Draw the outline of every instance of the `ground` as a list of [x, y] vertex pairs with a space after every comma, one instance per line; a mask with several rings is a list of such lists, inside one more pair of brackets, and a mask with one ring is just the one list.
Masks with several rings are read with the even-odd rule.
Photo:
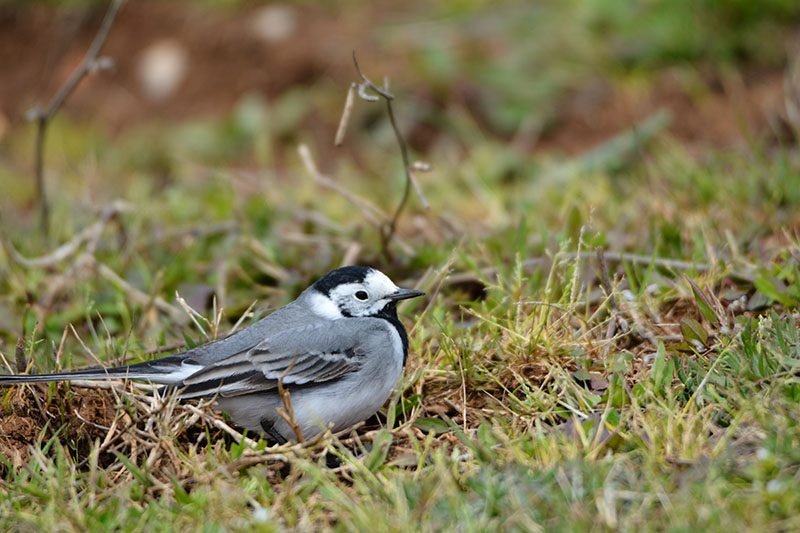
[[[4, 373], [41, 372], [144, 360], [220, 337], [286, 303], [326, 271], [350, 262], [377, 266], [403, 287], [424, 289], [428, 297], [399, 306], [410, 337], [410, 357], [402, 379], [381, 412], [354, 430], [296, 445], [274, 446], [241, 430], [208, 402], [177, 402], [130, 383], [28, 385], [0, 389], [0, 526], [10, 529], [247, 530], [797, 530], [800, 432], [796, 423], [800, 334], [800, 160], [797, 156], [800, 97], [795, 31], [800, 11], [791, 1], [769, 0], [755, 10], [737, 1], [576, 2], [357, 2], [268, 4], [129, 1], [124, 4], [101, 53], [114, 59], [114, 69], [91, 73], [48, 126], [44, 160], [51, 219], [47, 235], [39, 220], [33, 169], [35, 125], [23, 120], [30, 106], [48, 101], [82, 59], [107, 9], [104, 2], [10, 3], [0, 6], [0, 213], [0, 353]], [[420, 190], [410, 187], [385, 104], [356, 99], [342, 148], [332, 145], [348, 88], [358, 78], [351, 52], [355, 51], [363, 73], [379, 85], [387, 75], [399, 131], [417, 165], [411, 168]], [[182, 70], [174, 88], [146, 88], [142, 80], [147, 56], [164, 79]]]

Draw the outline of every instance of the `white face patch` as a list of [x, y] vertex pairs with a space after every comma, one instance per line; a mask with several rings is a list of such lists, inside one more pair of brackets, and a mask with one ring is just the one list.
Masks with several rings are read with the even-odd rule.
[[398, 287], [384, 274], [381, 271], [373, 270], [365, 277], [364, 286], [382, 297], [384, 297], [397, 291]]
[[[336, 286], [330, 292], [330, 301], [340, 314], [357, 317], [378, 315], [390, 301], [386, 297], [396, 292], [398, 288], [387, 276], [376, 270], [372, 270], [366, 275], [363, 283], [347, 283]], [[368, 296], [364, 299], [357, 297], [362, 291]]]
[[330, 298], [319, 292], [315, 292], [310, 295], [310, 299], [309, 306], [312, 312], [325, 319], [332, 320], [340, 319], [344, 317], [336, 303]]

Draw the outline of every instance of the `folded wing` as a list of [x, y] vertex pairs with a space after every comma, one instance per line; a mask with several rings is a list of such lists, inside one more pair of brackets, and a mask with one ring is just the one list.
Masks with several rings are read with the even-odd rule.
[[186, 398], [214, 395], [229, 397], [277, 390], [279, 381], [288, 388], [333, 381], [341, 378], [361, 367], [364, 354], [357, 321], [347, 320], [304, 326], [283, 331], [266, 339], [249, 349], [228, 357], [201, 369], [174, 386], [182, 389], [180, 396]]

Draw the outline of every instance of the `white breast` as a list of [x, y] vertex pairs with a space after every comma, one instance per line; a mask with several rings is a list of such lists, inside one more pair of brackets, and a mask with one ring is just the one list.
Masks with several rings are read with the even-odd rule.
[[344, 429], [368, 418], [380, 409], [389, 397], [401, 376], [403, 367], [403, 349], [400, 335], [394, 327], [387, 323], [387, 328], [391, 341], [386, 348], [392, 353], [373, 354], [361, 369], [339, 382], [334, 386], [304, 389], [296, 391], [292, 398], [295, 415], [305, 437], [313, 436], [332, 422], [335, 431]]

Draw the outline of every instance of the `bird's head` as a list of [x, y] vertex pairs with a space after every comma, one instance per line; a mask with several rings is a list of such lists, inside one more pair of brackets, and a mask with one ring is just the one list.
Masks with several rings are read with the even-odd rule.
[[396, 316], [396, 303], [400, 300], [425, 295], [423, 291], [399, 288], [385, 274], [371, 267], [357, 266], [347, 266], [329, 272], [309, 288], [309, 305], [312, 311], [324, 318], [331, 319], [379, 316], [390, 314]]

